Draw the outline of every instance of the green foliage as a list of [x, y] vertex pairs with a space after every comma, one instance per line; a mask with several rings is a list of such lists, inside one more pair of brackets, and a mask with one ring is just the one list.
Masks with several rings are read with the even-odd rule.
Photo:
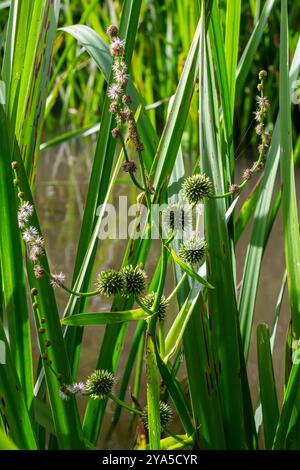
[[[135, 449], [258, 449], [263, 429], [265, 449], [300, 449], [299, 430], [300, 241], [295, 172], [299, 151], [298, 107], [291, 108], [291, 98], [300, 68], [300, 40], [295, 18], [299, 17], [299, 4], [285, 0], [264, 2], [168, 0], [164, 2], [76, 0], [64, 3], [64, 9], [57, 0], [13, 1], [0, 4], [0, 125], [1, 129], [0, 150], [0, 449], [93, 449], [113, 436], [122, 413], [126, 414], [130, 439], [136, 436]], [[47, 148], [92, 136], [97, 136], [82, 219], [77, 228], [79, 236], [70, 288], [65, 283], [63, 273], [54, 275], [48, 261], [48, 246], [43, 239], [34, 199], [39, 159]], [[256, 410], [251, 402], [252, 377], [247, 371], [249, 350], [254, 338], [255, 305], [268, 241], [282, 206], [286, 274], [279, 295], [272, 329], [261, 323], [256, 330], [260, 399]], [[134, 235], [112, 267], [106, 250], [115, 242], [98, 240], [108, 203], [119, 190], [119, 182], [145, 209], [145, 218], [135, 225]], [[276, 382], [277, 357], [272, 356], [286, 283], [288, 288], [291, 322], [286, 346], [286, 379], [282, 404], [278, 402], [281, 384]], [[98, 351], [92, 371], [82, 382], [77, 382], [86, 349], [82, 349], [85, 328], [104, 327], [103, 335], [94, 336]], [[252, 160], [239, 185], [236, 159], [243, 150]], [[236, 249], [242, 236], [247, 248], [241, 266], [237, 266]], [[63, 289], [68, 297], [61, 316], [54, 288]], [[253, 118], [258, 92], [269, 113]], [[107, 437], [103, 424], [113, 399], [113, 418]], [[161, 219], [153, 221], [153, 203], [165, 205]], [[110, 56], [117, 36], [122, 54]], [[110, 99], [106, 92], [111, 84], [117, 94], [117, 99]], [[274, 193], [280, 167], [281, 189], [274, 199]], [[246, 201], [238, 205], [246, 186], [251, 188]], [[26, 244], [26, 231], [31, 226], [35, 236]], [[118, 25], [107, 37], [106, 29], [112, 21]], [[99, 269], [99, 252], [109, 265]], [[263, 146], [257, 152], [257, 133]], [[95, 290], [90, 287], [97, 272]], [[155, 228], [157, 241], [149, 236]], [[100, 308], [89, 304], [92, 297]], [[80, 420], [78, 400], [84, 416]], [[39, 256], [33, 256], [39, 242]], [[184, 239], [177, 240], [181, 228]], [[37, 369], [34, 353], [38, 351]]]

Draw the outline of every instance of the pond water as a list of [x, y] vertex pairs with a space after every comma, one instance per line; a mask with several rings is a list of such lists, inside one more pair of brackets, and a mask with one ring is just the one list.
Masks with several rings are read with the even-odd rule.
[[[95, 144], [95, 135], [81, 142], [73, 141], [41, 152], [38, 169], [35, 198], [52, 271], [64, 271], [70, 284], [79, 236], [80, 222], [82, 218]], [[271, 325], [284, 270], [283, 235], [281, 214], [280, 212], [273, 229], [264, 258], [259, 291], [256, 305], [255, 324], [265, 322]], [[82, 380], [95, 369], [99, 349], [103, 335], [104, 327], [85, 328], [78, 376], [78, 380]], [[119, 424], [109, 440], [103, 439], [109, 428], [115, 404], [109, 403], [103, 428], [104, 433], [98, 444], [103, 448], [127, 448], [134, 443], [128, 441], [129, 432], [130, 420], [127, 412], [123, 412]], [[275, 372], [277, 381], [280, 385], [278, 392], [281, 400], [284, 378], [284, 357], [283, 350], [289, 319], [289, 310], [285, 293], [274, 352]], [[126, 240], [116, 240], [112, 242], [102, 241], [96, 260], [96, 273], [105, 268], [111, 267], [119, 268], [126, 245]], [[256, 338], [252, 338], [251, 349], [248, 366], [253, 404], [257, 399], [258, 379], [256, 357]], [[243, 263], [251, 225], [239, 242], [237, 248], [237, 277], [241, 279]], [[132, 185], [120, 182], [113, 193], [115, 199], [120, 195], [127, 195], [130, 191], [130, 199], [134, 202], [135, 191]], [[159, 254], [159, 244], [154, 242], [147, 268], [150, 277], [154, 271]], [[130, 345], [132, 327], [130, 327], [121, 356], [120, 369], [124, 367]], [[99, 311], [111, 306], [104, 303], [103, 298], [93, 298], [90, 303], [90, 311]], [[62, 291], [57, 290], [57, 299], [62, 313], [68, 297]], [[237, 163], [238, 173], [249, 165], [241, 158]], [[172, 280], [170, 275], [166, 289], [172, 290]], [[242, 194], [240, 204], [247, 195], [248, 189]], [[300, 175], [297, 171], [297, 186], [299, 189]], [[171, 308], [170, 316], [174, 316], [177, 312]], [[84, 409], [83, 401], [79, 408]]]

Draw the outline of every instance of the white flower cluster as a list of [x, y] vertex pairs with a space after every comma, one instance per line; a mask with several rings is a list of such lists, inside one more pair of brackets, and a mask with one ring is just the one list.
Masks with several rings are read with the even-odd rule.
[[29, 225], [30, 218], [34, 212], [34, 208], [28, 201], [24, 201], [19, 207], [18, 214], [18, 224], [22, 234], [22, 237], [25, 243], [28, 250], [29, 256], [30, 261], [35, 264], [34, 270], [36, 277], [40, 277], [43, 275], [43, 271], [37, 263], [44, 252], [44, 239], [40, 235], [36, 227]]
[[[127, 66], [124, 59], [125, 42], [118, 37], [118, 28], [112, 25], [108, 28], [107, 33], [110, 39], [110, 51], [113, 58], [112, 70], [113, 72], [114, 81], [108, 88], [107, 94], [111, 102], [110, 107], [110, 111], [115, 117], [118, 127], [112, 130], [112, 134], [115, 139], [120, 136], [120, 127], [127, 122], [129, 131], [129, 136], [138, 152], [141, 152], [144, 148], [138, 133], [136, 123], [134, 118], [134, 114], [130, 108], [131, 100], [130, 96], [126, 94], [125, 90], [130, 76], [127, 73]], [[130, 170], [131, 172], [135, 172], [135, 167], [132, 163]]]
[[[44, 240], [39, 233], [36, 227], [29, 224], [30, 218], [33, 214], [34, 210], [33, 206], [27, 201], [23, 201], [19, 208], [18, 213], [18, 224], [22, 234], [22, 237], [26, 245], [28, 252], [30, 261], [34, 264], [34, 274], [37, 279], [41, 278], [45, 274], [43, 269], [38, 262], [44, 253]], [[65, 280], [65, 275], [61, 272], [52, 274], [51, 273], [51, 282], [52, 287], [60, 287]]]
[[86, 387], [85, 383], [81, 382], [74, 383], [69, 385], [64, 385], [60, 388], [59, 395], [62, 400], [67, 401], [70, 399], [70, 395], [82, 396], [82, 395], [86, 393]]

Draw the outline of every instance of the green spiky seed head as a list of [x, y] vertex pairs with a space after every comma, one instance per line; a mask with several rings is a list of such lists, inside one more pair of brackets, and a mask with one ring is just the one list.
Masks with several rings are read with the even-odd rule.
[[124, 296], [128, 296], [132, 295], [137, 296], [141, 295], [144, 291], [146, 287], [146, 275], [145, 271], [138, 267], [139, 266], [134, 267], [131, 265], [127, 265], [129, 266], [123, 267], [121, 272], [123, 276], [124, 282]]
[[170, 203], [164, 210], [162, 214], [162, 220], [163, 224], [166, 229], [170, 229], [171, 231], [186, 230], [191, 226], [192, 219], [191, 216], [191, 210], [189, 206], [178, 203]]
[[262, 80], [267, 77], [267, 71], [263, 70], [262, 69], [259, 73], [259, 79]]
[[183, 182], [182, 187], [184, 196], [190, 204], [196, 204], [202, 202], [203, 198], [207, 197], [213, 194], [213, 185], [209, 177], [204, 174], [197, 174], [189, 177]]
[[[170, 406], [166, 403], [160, 400], [159, 405], [160, 421], [161, 427], [163, 427], [167, 425], [172, 419], [172, 410]], [[146, 428], [147, 430], [148, 428], [148, 408], [146, 405], [143, 410], [142, 420]]]
[[121, 273], [111, 269], [106, 271], [101, 272], [98, 278], [97, 284], [97, 288], [100, 294], [108, 297], [122, 293], [124, 286], [124, 279]]
[[179, 249], [179, 254], [180, 258], [188, 264], [193, 266], [201, 262], [205, 256], [206, 250], [206, 245], [205, 240], [195, 237], [191, 239], [182, 243]]
[[106, 398], [112, 390], [115, 381], [114, 376], [111, 372], [106, 370], [102, 369], [101, 370], [97, 370], [90, 375], [87, 379], [86, 384], [86, 391], [88, 395], [92, 398], [101, 400]]
[[[165, 297], [166, 296], [162, 296], [159, 304], [157, 313], [159, 320], [163, 321], [165, 318], [167, 310], [169, 303]], [[154, 291], [143, 298], [143, 302], [147, 308], [151, 309], [154, 303], [154, 302], [156, 295]]]

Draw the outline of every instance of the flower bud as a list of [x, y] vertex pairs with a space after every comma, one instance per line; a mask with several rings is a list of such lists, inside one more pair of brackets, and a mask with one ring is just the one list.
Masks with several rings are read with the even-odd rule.
[[107, 29], [107, 34], [111, 39], [117, 37], [118, 35], [118, 27], [114, 25], [110, 25]]
[[239, 194], [240, 190], [240, 186], [237, 184], [231, 184], [229, 188], [229, 192], [231, 192], [233, 194]]
[[262, 123], [258, 124], [255, 128], [255, 130], [256, 134], [261, 135], [263, 134], [264, 130], [264, 125]]
[[259, 73], [259, 79], [262, 80], [267, 77], [267, 71], [263, 70], [262, 69]]
[[112, 102], [110, 105], [109, 110], [110, 113], [115, 114], [118, 110], [118, 104], [116, 102]]
[[113, 129], [111, 133], [113, 137], [114, 138], [118, 138], [120, 136], [120, 132], [118, 128], [117, 127]]
[[132, 101], [130, 96], [128, 95], [124, 95], [122, 98], [123, 105], [124, 104], [128, 106], [131, 104], [131, 100]]
[[134, 161], [132, 160], [127, 162], [128, 161], [123, 162], [121, 167], [124, 172], [127, 172], [132, 173], [136, 172], [137, 168], [137, 167]]
[[252, 172], [250, 168], [246, 168], [246, 170], [244, 170], [243, 176], [243, 180], [249, 180], [251, 178], [252, 174]]
[[114, 38], [110, 45], [110, 51], [113, 57], [121, 56], [123, 55], [125, 46], [125, 42], [117, 37], [115, 38]]

